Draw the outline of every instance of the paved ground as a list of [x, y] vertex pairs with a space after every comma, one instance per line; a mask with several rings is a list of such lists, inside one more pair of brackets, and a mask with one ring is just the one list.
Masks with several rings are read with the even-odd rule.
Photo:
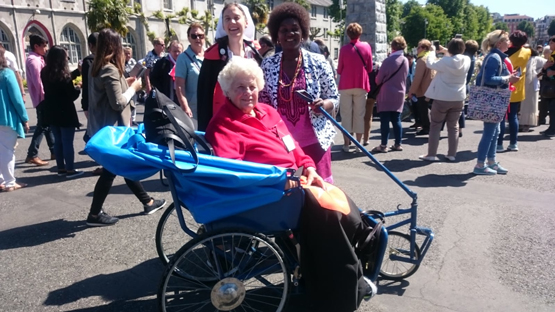
[[[405, 150], [376, 156], [419, 196], [419, 224], [433, 228], [437, 237], [416, 275], [400, 283], [380, 282], [380, 295], [361, 307], [361, 311], [555, 311], [555, 231], [552, 226], [555, 222], [555, 143], [538, 135], [544, 126], [521, 136], [519, 144], [521, 151], [500, 154], [499, 159], [510, 171], [507, 176], [477, 177], [471, 174], [481, 129], [479, 123], [470, 121], [461, 140], [457, 163], [428, 163], [417, 160], [426, 150], [427, 138], [415, 138], [412, 132], [406, 133]], [[31, 185], [27, 189], [0, 195], [0, 311], [156, 311], [155, 295], [163, 269], [156, 255], [154, 240], [156, 225], [161, 212], [147, 217], [140, 214], [142, 207], [132, 196], [121, 178], [117, 178], [104, 208], [122, 219], [116, 226], [105, 228], [87, 228], [84, 221], [90, 205], [93, 187], [97, 179], [89, 173], [97, 166], [86, 156], [76, 156], [77, 167], [88, 172], [76, 181], [55, 176], [55, 166], [37, 167], [23, 163], [30, 138], [18, 142], [16, 172], [18, 179]], [[341, 153], [339, 145], [334, 148], [333, 167], [336, 184], [344, 188], [363, 208], [385, 210], [394, 209], [397, 204], [408, 205], [411, 200], [397, 186], [363, 156]], [[171, 200], [169, 192], [154, 177], [143, 182], [152, 196]], [[77, 133], [75, 144], [77, 150], [83, 149], [82, 131]], [[378, 122], [374, 122], [372, 144], [378, 144]], [[46, 142], [42, 143], [40, 156], [47, 158]], [[444, 138], [440, 144], [440, 152], [446, 151], [447, 143]], [[30, 109], [31, 121], [35, 120], [34, 110]]]

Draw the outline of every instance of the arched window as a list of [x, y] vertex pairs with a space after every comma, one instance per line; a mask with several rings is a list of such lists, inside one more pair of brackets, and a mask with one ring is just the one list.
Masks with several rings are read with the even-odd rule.
[[69, 64], [77, 64], [82, 58], [82, 49], [80, 40], [78, 34], [70, 27], [67, 26], [63, 28], [61, 36], [60, 45], [66, 48], [68, 53], [69, 59]]
[[0, 28], [0, 44], [2, 44], [5, 49], [9, 51], [12, 51], [11, 46], [11, 42], [9, 37], [4, 30]]
[[[29, 37], [33, 34], [40, 35], [44, 38], [48, 38], [42, 30], [36, 25], [33, 25], [28, 28], [25, 36], [26, 56], [27, 58], [30, 51], [31, 52], [32, 52], [32, 48], [29, 41], [30, 41]], [[50, 45], [53, 43], [49, 43]]]
[[138, 60], [137, 57], [136, 45], [135, 40], [131, 32], [132, 31], [128, 31], [126, 35], [123, 39], [123, 46], [126, 47], [130, 47], [132, 50], [132, 55], [133, 59]]

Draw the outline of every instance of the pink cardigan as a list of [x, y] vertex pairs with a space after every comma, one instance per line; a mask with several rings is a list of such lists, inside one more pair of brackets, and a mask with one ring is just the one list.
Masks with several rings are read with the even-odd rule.
[[[342, 76], [340, 77], [338, 89], [342, 90], [360, 88], [370, 92], [370, 85], [368, 76], [368, 72], [372, 71], [372, 51], [369, 44], [356, 39], [345, 45], [341, 48], [339, 57], [337, 73]], [[355, 44], [362, 57], [366, 63], [366, 69], [364, 66], [361, 58], [352, 45]]]

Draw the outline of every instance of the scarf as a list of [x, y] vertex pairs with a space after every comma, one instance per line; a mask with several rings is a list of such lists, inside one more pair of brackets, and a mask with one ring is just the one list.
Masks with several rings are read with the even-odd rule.
[[175, 80], [175, 72], [176, 62], [171, 55], [172, 54], [168, 54], [168, 59], [172, 62], [173, 66], [169, 73], [167, 74], [170, 75], [172, 78], [174, 82]]
[[430, 51], [424, 51], [420, 52], [417, 56], [417, 59], [423, 57], [427, 57], [429, 55]]

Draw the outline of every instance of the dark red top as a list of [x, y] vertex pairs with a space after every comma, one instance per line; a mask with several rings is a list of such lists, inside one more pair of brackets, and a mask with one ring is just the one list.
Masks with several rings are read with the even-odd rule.
[[302, 151], [298, 143], [294, 141], [295, 149], [288, 152], [282, 139], [288, 135], [292, 137], [280, 116], [274, 108], [262, 103], [257, 104], [254, 109], [256, 117], [244, 113], [228, 100], [226, 102], [209, 123], [205, 137], [212, 145], [217, 156], [233, 159], [242, 160], [296, 169], [301, 166], [307, 167], [315, 167], [314, 161]]

